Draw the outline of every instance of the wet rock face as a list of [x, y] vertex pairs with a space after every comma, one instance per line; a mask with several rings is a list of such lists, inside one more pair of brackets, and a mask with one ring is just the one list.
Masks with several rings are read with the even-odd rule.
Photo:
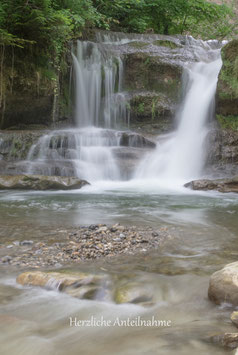
[[4, 159], [5, 161], [16, 160], [21, 160], [26, 159], [28, 153], [32, 145], [36, 143], [39, 138], [43, 135], [44, 131], [2, 131], [0, 134], [0, 160]]
[[148, 54], [150, 53], [139, 52], [129, 53], [125, 55], [125, 86], [129, 91], [134, 90], [143, 90], [154, 91], [165, 95], [170, 98], [177, 99], [179, 89], [181, 84], [182, 66], [163, 61], [161, 57]]
[[51, 176], [23, 175], [17, 175], [13, 176], [0, 176], [0, 190], [9, 189], [37, 190], [63, 190], [78, 189], [88, 184], [86, 181], [71, 177], [70, 178], [64, 177]]
[[175, 106], [173, 102], [165, 95], [151, 92], [132, 93], [130, 100], [130, 123], [133, 127], [135, 124], [140, 125], [144, 123], [150, 124], [156, 126], [162, 132], [170, 130], [173, 126], [173, 118], [175, 111]]
[[222, 52], [223, 65], [219, 76], [217, 90], [217, 100], [216, 111], [218, 118], [222, 125], [232, 128], [238, 128], [238, 39], [235, 39], [223, 47]]
[[[83, 130], [62, 131], [0, 131], [0, 174], [5, 175], [16, 175], [29, 174], [51, 176], [64, 176], [68, 177], [75, 176], [79, 176], [74, 164], [75, 157], [78, 157], [81, 149], [82, 139], [88, 145], [87, 136], [90, 143], [98, 145], [98, 130], [93, 131], [86, 136]], [[155, 148], [157, 144], [152, 140], [142, 135], [131, 131], [117, 131], [104, 129], [100, 131], [100, 138], [104, 146], [110, 148], [117, 163], [120, 169], [122, 179], [127, 179], [131, 177], [139, 161], [147, 150]]]
[[192, 181], [184, 185], [185, 187], [190, 188], [193, 190], [201, 190], [205, 191], [210, 190], [217, 190], [217, 191], [225, 193], [232, 192], [238, 193], [238, 177], [235, 177], [231, 179], [221, 179], [213, 180], [205, 179]]
[[232, 176], [237, 175], [238, 171], [238, 131], [228, 130], [223, 130], [215, 129], [210, 131], [207, 137], [207, 158], [206, 162], [207, 166], [213, 166], [215, 174], [220, 172], [224, 176], [228, 176], [228, 175]]
[[208, 296], [210, 300], [217, 304], [225, 303], [230, 303], [235, 306], [238, 306], [238, 262], [234, 262], [225, 266], [224, 268], [216, 272], [211, 276], [209, 286], [208, 292]]
[[29, 125], [44, 125], [48, 127], [57, 122], [66, 120], [70, 118], [70, 104], [68, 95], [69, 89], [69, 80], [71, 61], [71, 51], [69, 46], [62, 58], [62, 64], [59, 71], [49, 65], [45, 68], [39, 66], [35, 58], [28, 53], [16, 48], [14, 50], [14, 56], [11, 48], [6, 48], [2, 61], [3, 76], [2, 79], [2, 101], [0, 107], [0, 129], [6, 129], [10, 127], [15, 127], [18, 129], [29, 129]]

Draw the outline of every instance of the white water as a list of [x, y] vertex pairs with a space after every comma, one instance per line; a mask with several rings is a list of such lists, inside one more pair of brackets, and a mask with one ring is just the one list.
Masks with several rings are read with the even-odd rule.
[[129, 113], [127, 107], [126, 95], [122, 92], [123, 64], [119, 56], [112, 55], [108, 52], [104, 50], [103, 46], [99, 43], [77, 41], [77, 54], [72, 53], [73, 61], [75, 89], [75, 120], [76, 128], [65, 131], [55, 131], [40, 138], [37, 144], [32, 147], [27, 158], [30, 162], [29, 167], [27, 172], [33, 174], [37, 173], [47, 175], [76, 176], [90, 181], [101, 180], [120, 180], [121, 175], [113, 154], [113, 148], [118, 147], [120, 140], [120, 135], [117, 131], [109, 130], [109, 128], [115, 128], [124, 125], [128, 128], [129, 120]]
[[210, 115], [213, 115], [213, 107], [218, 75], [222, 64], [221, 58], [209, 63], [200, 62], [193, 65], [187, 69], [189, 79], [187, 85], [187, 90], [182, 107], [177, 118], [179, 123], [177, 131], [172, 134], [170, 138], [163, 143], [157, 145], [157, 149], [151, 154], [147, 156], [145, 160], [140, 165], [135, 177], [141, 179], [156, 178], [162, 181], [166, 181], [170, 184], [176, 181], [182, 183], [192, 179], [197, 178], [201, 175], [204, 161], [205, 148], [205, 139], [208, 132], [207, 122]]
[[72, 54], [75, 74], [75, 122], [77, 127], [98, 126], [106, 128], [118, 128], [122, 123], [129, 125], [129, 116], [127, 110], [125, 94], [122, 91], [123, 65], [121, 58], [113, 56], [104, 50], [101, 44], [77, 41], [77, 55]]

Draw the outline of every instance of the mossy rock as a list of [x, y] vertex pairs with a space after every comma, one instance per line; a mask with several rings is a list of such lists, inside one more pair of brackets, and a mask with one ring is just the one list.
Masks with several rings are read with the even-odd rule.
[[46, 190], [66, 190], [79, 189], [86, 185], [90, 184], [84, 180], [81, 180], [77, 178], [71, 177], [48, 176], [34, 175], [16, 175], [12, 176], [4, 175], [0, 175], [0, 190], [12, 189], [13, 190], [37, 190], [41, 191]]
[[222, 121], [220, 118], [219, 122], [226, 126], [226, 119], [233, 124], [229, 127], [236, 130], [237, 126], [233, 121], [237, 121], [230, 118], [238, 116], [238, 41], [237, 39], [230, 42], [222, 48], [222, 53], [223, 65], [219, 76], [217, 88], [217, 100], [216, 113], [222, 117]]
[[139, 52], [129, 53], [125, 55], [125, 86], [126, 90], [130, 91], [139, 90], [148, 91], [152, 91], [163, 94], [167, 97], [172, 99], [176, 101], [178, 99], [181, 85], [182, 71], [182, 67], [178, 64], [163, 61], [159, 56], [150, 55], [149, 53]]
[[139, 303], [150, 302], [153, 300], [153, 296], [150, 291], [146, 290], [143, 286], [144, 285], [138, 285], [137, 283], [129, 282], [129, 283], [119, 286], [115, 291], [114, 297], [114, 301], [119, 304], [126, 303], [133, 303], [137, 304]]
[[165, 47], [167, 47], [171, 49], [173, 49], [180, 48], [181, 46], [172, 41], [166, 40], [157, 40], [153, 42], [153, 45]]
[[149, 43], [138, 41], [135, 41], [128, 43], [129, 46], [134, 48], [141, 49], [139, 48], [144, 48], [149, 45]]
[[226, 129], [236, 131], [238, 131], [238, 116], [229, 116], [231, 115], [226, 116], [220, 115], [216, 115], [217, 121], [219, 122], [220, 126], [222, 129]]
[[156, 121], [171, 118], [173, 114], [172, 104], [165, 95], [149, 93], [143, 94], [136, 94], [131, 98], [130, 103], [130, 112], [131, 122], [136, 121], [134, 120], [141, 121]]
[[11, 48], [6, 48], [4, 58], [2, 58], [2, 68], [3, 74], [1, 79], [2, 87], [3, 101], [0, 110], [0, 129], [6, 129], [15, 125], [19, 129], [20, 125], [44, 125], [49, 126], [57, 121], [68, 118], [72, 113], [71, 103], [69, 97], [69, 74], [72, 61], [71, 56], [71, 48], [68, 46], [61, 58], [61, 62], [57, 68], [50, 64], [49, 58], [44, 55], [34, 57], [18, 48], [14, 48], [14, 66], [12, 66], [13, 58], [13, 53]]

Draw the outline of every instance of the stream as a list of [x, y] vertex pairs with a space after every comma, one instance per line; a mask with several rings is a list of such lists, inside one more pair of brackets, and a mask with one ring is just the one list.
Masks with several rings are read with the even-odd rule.
[[[59, 240], [60, 230], [68, 227], [96, 223], [120, 223], [126, 225], [145, 225], [166, 227], [174, 238], [168, 241], [159, 249], [145, 255], [116, 258], [108, 261], [96, 261], [66, 268], [70, 270], [82, 270], [105, 273], [136, 282], [145, 279], [147, 290], [152, 287], [158, 299], [157, 303], [151, 307], [128, 304], [121, 305], [97, 301], [78, 300], [59, 292], [30, 287], [22, 287], [16, 284], [15, 278], [19, 272], [11, 266], [1, 266], [0, 301], [1, 350], [3, 354], [40, 354], [43, 350], [44, 354], [113, 354], [192, 354], [223, 354], [224, 350], [211, 343], [210, 337], [215, 334], [234, 330], [229, 320], [230, 306], [217, 307], [208, 300], [207, 295], [209, 276], [225, 264], [237, 260], [238, 250], [236, 240], [238, 204], [236, 195], [230, 194], [224, 195], [217, 193], [195, 193], [184, 191], [150, 191], [151, 187], [143, 190], [126, 183], [115, 183], [103, 190], [102, 184], [79, 191], [42, 193], [2, 192], [0, 197], [1, 227], [1, 240], [7, 239], [9, 244], [15, 240], [29, 239], [42, 241], [50, 236], [52, 240]], [[100, 327], [69, 327], [69, 317], [86, 320], [93, 316], [97, 319], [101, 318], [116, 321], [119, 316], [120, 320], [139, 317], [150, 320], [153, 316], [157, 319], [171, 321], [171, 327], [126, 327], [120, 326]], [[57, 228], [58, 233], [51, 233]]]

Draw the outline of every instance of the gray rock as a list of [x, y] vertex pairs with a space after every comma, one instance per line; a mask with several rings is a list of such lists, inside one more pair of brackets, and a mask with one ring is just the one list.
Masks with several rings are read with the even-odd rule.
[[205, 190], [203, 191], [212, 190], [217, 190], [217, 191], [225, 193], [232, 192], [238, 193], [238, 176], [237, 176], [230, 179], [221, 179], [213, 180], [207, 179], [195, 180], [185, 184], [184, 186], [193, 190]]
[[8, 176], [10, 175], [3, 176], [3, 174], [0, 178], [0, 190], [11, 189], [35, 190], [64, 190], [77, 189], [81, 188], [89, 183], [84, 180], [81, 180], [77, 178], [71, 177], [50, 176], [32, 175], [22, 175]]
[[238, 262], [234, 262], [225, 266], [224, 268], [216, 272], [211, 276], [209, 285], [208, 294], [209, 299], [215, 303], [220, 304], [225, 302], [230, 303], [235, 306], [238, 306]]

